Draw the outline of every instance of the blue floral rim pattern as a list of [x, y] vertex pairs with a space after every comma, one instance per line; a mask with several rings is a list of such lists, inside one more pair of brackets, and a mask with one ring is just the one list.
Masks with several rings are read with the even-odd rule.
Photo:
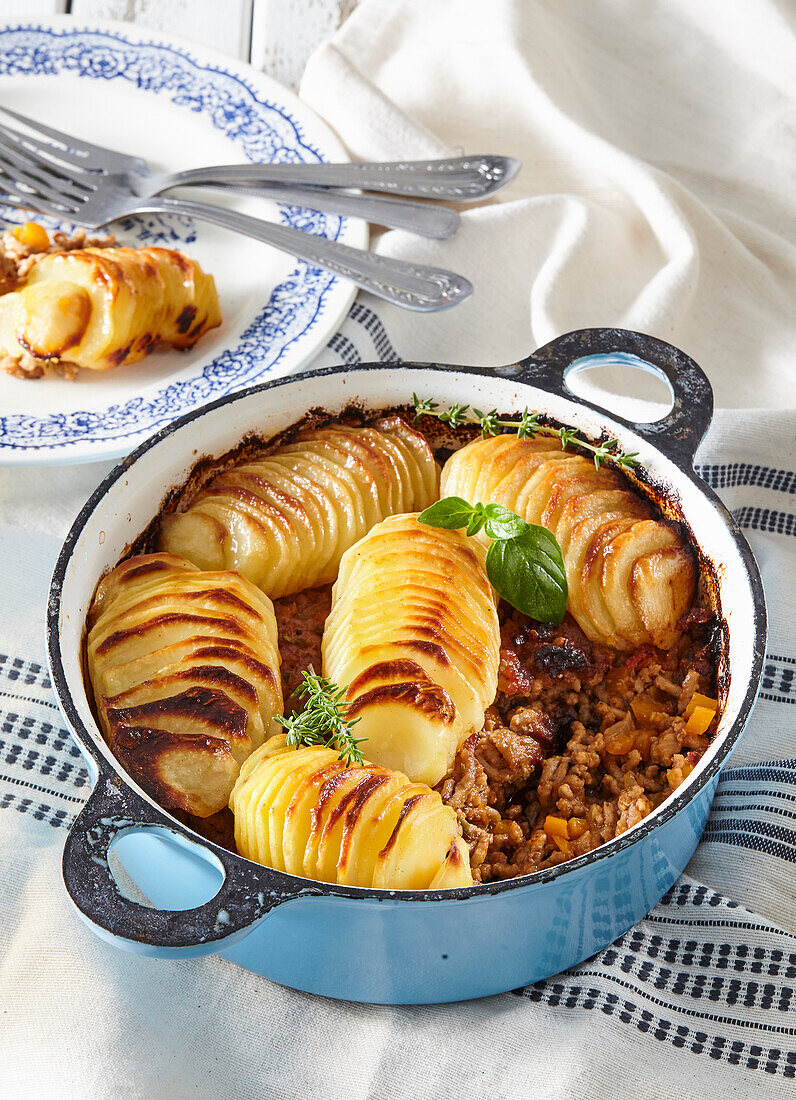
[[[322, 154], [307, 139], [300, 124], [283, 105], [265, 99], [239, 74], [228, 71], [221, 65], [199, 63], [189, 52], [158, 42], [138, 42], [117, 31], [21, 26], [0, 30], [0, 76], [56, 75], [63, 72], [95, 80], [129, 82], [141, 89], [168, 96], [172, 103], [207, 117], [215, 128], [237, 144], [245, 158], [254, 162], [300, 162], [323, 160]], [[291, 347], [315, 326], [337, 277], [324, 270], [299, 261], [234, 345], [223, 350], [193, 378], [165, 383], [157, 392], [96, 411], [86, 410], [44, 415], [0, 415], [0, 449], [35, 450], [92, 442], [119, 441], [149, 433], [183, 413], [269, 375]], [[196, 235], [187, 219], [158, 221], [148, 217], [125, 219], [120, 228], [145, 243], [189, 243]], [[344, 218], [292, 207], [280, 207], [284, 224], [338, 240], [346, 223]], [[9, 223], [23, 220], [18, 211], [0, 206], [0, 216]]]

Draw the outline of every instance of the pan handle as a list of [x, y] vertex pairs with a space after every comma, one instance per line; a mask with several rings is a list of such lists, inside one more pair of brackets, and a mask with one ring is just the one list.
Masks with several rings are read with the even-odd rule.
[[691, 467], [695, 453], [711, 422], [713, 410], [713, 392], [706, 375], [694, 360], [672, 345], [648, 335], [628, 330], [605, 328], [574, 330], [549, 342], [517, 365], [521, 379], [604, 413], [605, 409], [573, 393], [567, 384], [567, 375], [585, 357], [604, 355], [620, 355], [625, 361], [657, 375], [669, 383], [673, 396], [673, 408], [663, 419], [652, 423], [633, 423], [620, 416], [612, 415], [646, 438], [679, 466]]
[[[78, 910], [97, 933], [119, 946], [137, 953], [160, 956], [196, 956], [210, 954], [243, 938], [262, 917], [284, 902], [319, 891], [296, 888], [294, 879], [270, 868], [250, 864], [231, 853], [188, 832], [124, 784], [103, 758], [99, 760], [99, 776], [87, 803], [69, 831], [63, 855], [63, 875], [67, 891]], [[151, 829], [177, 847], [192, 849], [216, 868], [223, 880], [214, 898], [195, 908], [174, 910], [152, 908], [126, 897], [120, 890], [108, 861], [110, 848], [124, 833]]]

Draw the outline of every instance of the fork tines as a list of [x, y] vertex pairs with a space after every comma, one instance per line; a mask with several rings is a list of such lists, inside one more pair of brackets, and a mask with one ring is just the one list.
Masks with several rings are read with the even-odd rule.
[[0, 126], [0, 198], [11, 205], [28, 206], [52, 215], [75, 215], [87, 196], [87, 191], [93, 189], [85, 171], [59, 162], [54, 157], [46, 157], [27, 147], [10, 129]]

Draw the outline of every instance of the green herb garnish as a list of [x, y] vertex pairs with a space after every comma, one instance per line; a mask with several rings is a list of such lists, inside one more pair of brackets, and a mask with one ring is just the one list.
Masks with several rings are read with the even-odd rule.
[[637, 452], [624, 454], [618, 450], [618, 439], [612, 438], [598, 444], [593, 444], [579, 436], [575, 429], [563, 427], [558, 429], [541, 424], [537, 415], [525, 408], [519, 419], [501, 419], [495, 409], [486, 412], [473, 408], [471, 414], [469, 405], [452, 404], [447, 410], [440, 410], [437, 402], [431, 399], [421, 399], [413, 393], [415, 421], [424, 415], [432, 416], [454, 428], [467, 424], [474, 424], [480, 427], [482, 437], [496, 436], [502, 428], [516, 429], [518, 438], [533, 438], [538, 433], [558, 437], [564, 450], [573, 444], [591, 453], [596, 469], [608, 459], [622, 469], [632, 469], [638, 466]]
[[311, 670], [302, 672], [302, 682], [293, 693], [295, 697], [306, 699], [303, 709], [286, 718], [278, 716], [274, 720], [286, 729], [286, 745], [298, 747], [302, 744], [310, 746], [318, 745], [337, 749], [339, 759], [345, 762], [346, 766], [363, 765], [363, 756], [358, 746], [367, 739], [355, 739], [352, 730], [360, 718], [348, 719], [347, 714], [350, 704], [344, 701], [346, 690], [328, 679], [317, 675]]
[[430, 526], [448, 529], [464, 529], [468, 537], [482, 530], [492, 541], [486, 556], [486, 572], [491, 583], [500, 596], [518, 610], [539, 621], [557, 624], [561, 622], [566, 611], [568, 590], [562, 552], [553, 534], [543, 527], [528, 523], [510, 510], [496, 503], [472, 505], [459, 497], [446, 497], [419, 513], [418, 521]]

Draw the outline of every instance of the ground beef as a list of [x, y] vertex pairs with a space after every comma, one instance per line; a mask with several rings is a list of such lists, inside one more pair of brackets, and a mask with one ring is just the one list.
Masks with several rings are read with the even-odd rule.
[[[588, 851], [624, 832], [646, 816], [684, 780], [709, 744], [710, 735], [688, 735], [682, 714], [696, 691], [715, 696], [715, 621], [708, 611], [684, 619], [682, 640], [667, 654], [647, 645], [627, 655], [590, 643], [570, 617], [555, 629], [535, 622], [501, 605], [502, 639], [498, 694], [494, 706], [488, 710], [483, 731], [469, 738], [456, 756], [451, 774], [438, 787], [444, 800], [456, 811], [470, 850], [474, 879], [483, 882], [505, 879], [555, 865]], [[565, 837], [545, 831], [547, 816], [568, 824]], [[639, 708], [643, 721], [634, 715], [633, 702]]]
[[320, 674], [321, 668], [321, 642], [324, 624], [331, 608], [331, 584], [274, 600], [274, 607], [278, 628], [283, 697], [285, 702], [285, 712], [290, 713], [302, 704], [292, 694], [301, 682], [301, 673], [311, 668]]
[[504, 604], [501, 607], [501, 654], [498, 689], [503, 698], [515, 696], [534, 698], [542, 695], [552, 686], [564, 683], [572, 685], [575, 690], [599, 682], [612, 663], [613, 651], [603, 646], [593, 645], [569, 615], [558, 627], [536, 622]]

